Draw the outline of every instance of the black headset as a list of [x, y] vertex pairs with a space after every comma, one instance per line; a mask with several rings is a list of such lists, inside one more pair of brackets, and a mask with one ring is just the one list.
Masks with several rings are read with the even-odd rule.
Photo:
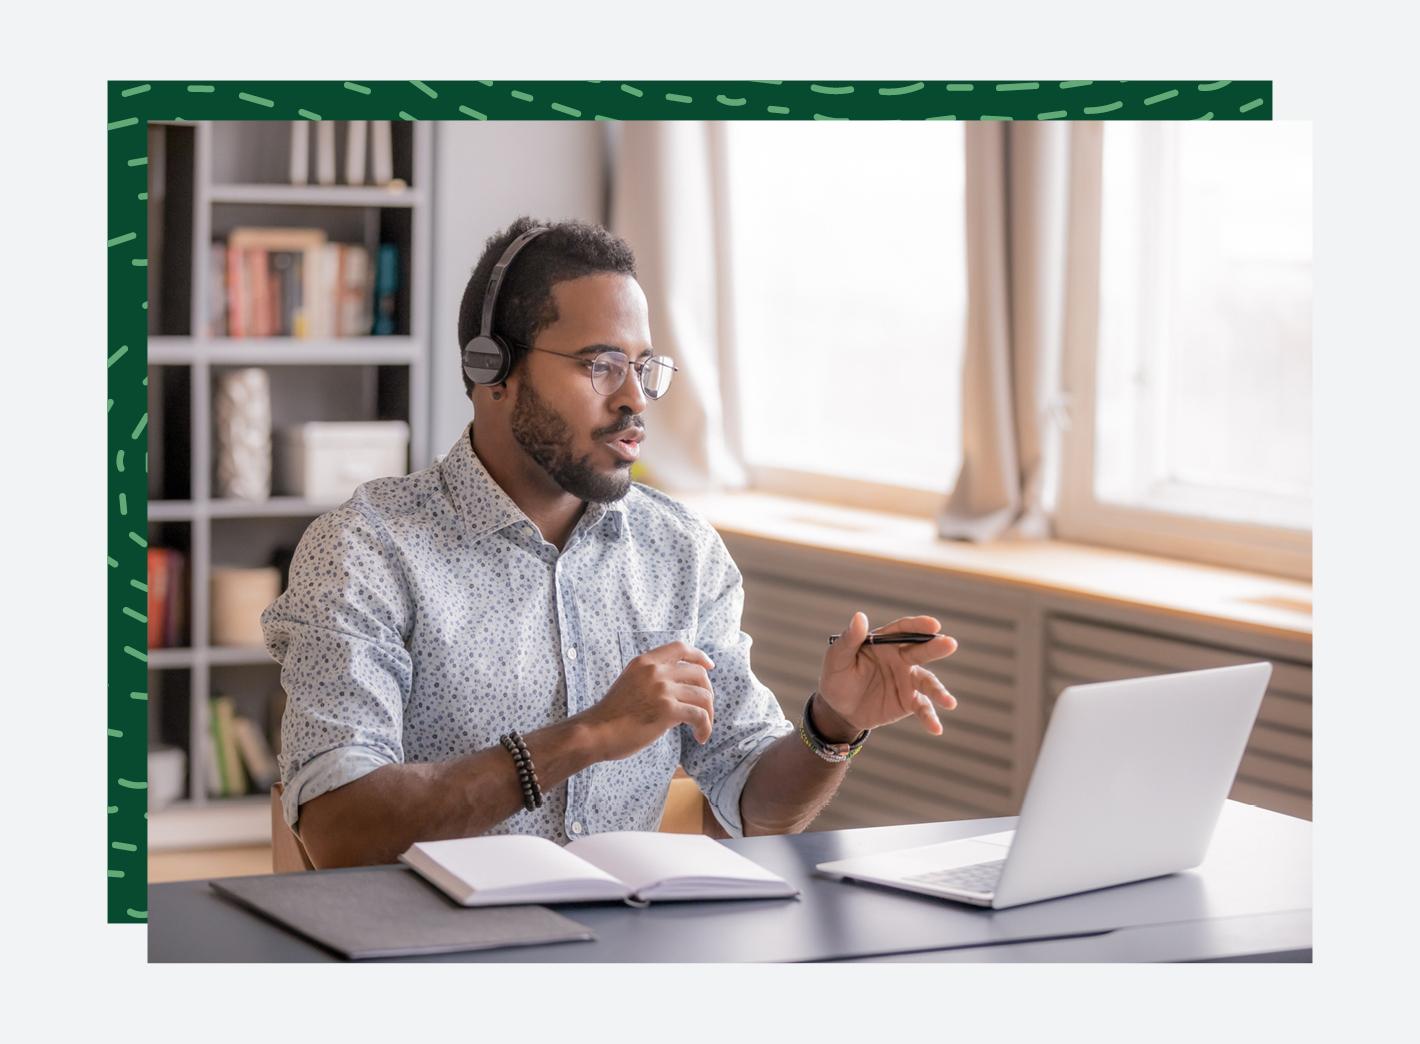
[[463, 367], [466, 375], [475, 385], [494, 385], [502, 383], [507, 377], [516, 359], [516, 354], [510, 344], [502, 338], [491, 333], [498, 292], [505, 272], [515, 257], [531, 240], [548, 231], [548, 227], [536, 227], [525, 232], [512, 241], [492, 269], [484, 296], [480, 332], [462, 347]]

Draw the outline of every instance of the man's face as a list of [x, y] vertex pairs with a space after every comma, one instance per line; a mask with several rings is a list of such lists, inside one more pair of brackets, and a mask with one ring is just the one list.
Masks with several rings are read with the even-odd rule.
[[[538, 351], [526, 352], [508, 381], [513, 397], [512, 432], [520, 447], [566, 492], [583, 500], [609, 502], [622, 498], [631, 487], [630, 469], [640, 447], [625, 441], [642, 433], [646, 398], [632, 367], [621, 387], [608, 396], [593, 388], [589, 368], [598, 351], [617, 348], [634, 362], [651, 354], [651, 344], [645, 295], [633, 277], [616, 274], [597, 274], [554, 284], [552, 293], [559, 318], [533, 338]], [[553, 351], [572, 358], [546, 354]]]

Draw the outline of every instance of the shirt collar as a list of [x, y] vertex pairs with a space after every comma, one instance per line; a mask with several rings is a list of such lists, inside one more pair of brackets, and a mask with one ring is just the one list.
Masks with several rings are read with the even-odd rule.
[[[442, 478], [459, 514], [472, 535], [476, 537], [530, 520], [489, 473], [472, 449], [472, 426], [471, 422], [439, 464]], [[587, 530], [602, 524], [607, 532], [618, 536], [623, 532], [627, 497], [611, 503], [588, 502], [577, 528]]]

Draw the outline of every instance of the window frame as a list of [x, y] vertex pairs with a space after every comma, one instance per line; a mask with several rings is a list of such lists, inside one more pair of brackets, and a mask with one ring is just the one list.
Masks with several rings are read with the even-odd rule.
[[1059, 496], [1054, 513], [1055, 531], [1061, 539], [1156, 554], [1310, 581], [1312, 577], [1311, 530], [1222, 520], [1194, 514], [1179, 514], [1101, 501], [1094, 494], [1096, 364], [1099, 329], [1102, 170], [1104, 122], [1075, 122], [1071, 127], [1070, 228], [1063, 376], [1071, 421], [1062, 435]]
[[800, 470], [750, 464], [745, 464], [750, 489], [756, 492], [847, 507], [915, 517], [934, 518], [946, 499], [947, 490], [934, 491]]
[[736, 335], [731, 239], [732, 235], [728, 159], [728, 126], [723, 120], [709, 123], [709, 156], [712, 169], [717, 291], [717, 324], [722, 343], [722, 413], [727, 444], [743, 467], [748, 491], [834, 505], [932, 519], [944, 504], [949, 490], [929, 490], [798, 469], [791, 469], [751, 463], [744, 449], [743, 398], [741, 383], [744, 379]]

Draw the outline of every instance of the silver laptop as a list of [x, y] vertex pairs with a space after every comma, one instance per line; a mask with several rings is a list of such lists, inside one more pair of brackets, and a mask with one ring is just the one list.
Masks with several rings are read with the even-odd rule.
[[1271, 663], [1262, 662], [1192, 672], [1067, 687], [1057, 701], [1027, 790], [1016, 830], [818, 864], [817, 870], [834, 877], [871, 882], [971, 904], [999, 909], [1177, 872], [1202, 863], [1237, 770], [1272, 671]]

